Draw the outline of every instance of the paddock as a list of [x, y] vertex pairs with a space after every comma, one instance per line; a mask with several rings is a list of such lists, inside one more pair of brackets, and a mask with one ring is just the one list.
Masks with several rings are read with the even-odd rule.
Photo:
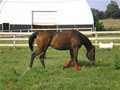
[[46, 54], [47, 54], [46, 57], [45, 62], [47, 66], [45, 70], [40, 63], [38, 56], [35, 60], [34, 66], [32, 69], [28, 69], [30, 58], [31, 53], [28, 47], [17, 47], [15, 50], [11, 47], [0, 47], [0, 86], [1, 90], [10, 89], [37, 89], [41, 89], [54, 90], [61, 89], [65, 90], [70, 89], [78, 90], [89, 89], [114, 89], [118, 90], [120, 87], [119, 82], [120, 84], [120, 63], [119, 59], [120, 57], [119, 53], [120, 51], [120, 47], [115, 47], [112, 49], [102, 49], [96, 48], [96, 63], [93, 67], [85, 56], [86, 50], [83, 46], [79, 51], [78, 58], [79, 63], [78, 63], [80, 70], [76, 71], [74, 67], [74, 63], [73, 63], [69, 66], [70, 67], [65, 69], [61, 69], [61, 66], [66, 63], [69, 59], [70, 58], [69, 53], [68, 51], [59, 51], [52, 48], [49, 48]]
[[[29, 0], [29, 3], [28, 0], [2, 0], [2, 2], [0, 5], [0, 89], [3, 90], [91, 90], [95, 89], [95, 90], [99, 89], [104, 90], [112, 89], [119, 90], [120, 88], [120, 53], [119, 55], [120, 49], [120, 31], [105, 31], [98, 32], [94, 31], [94, 23], [92, 14], [90, 9], [88, 5], [85, 0], [64, 0], [50, 0]], [[39, 56], [35, 58], [34, 67], [30, 69], [29, 67], [30, 57], [32, 53], [28, 47], [28, 38], [34, 31], [41, 30], [45, 31], [49, 29], [54, 30], [54, 29], [58, 32], [62, 32], [65, 30], [69, 30], [74, 29], [86, 35], [92, 42], [96, 47], [96, 61], [95, 65], [91, 65], [85, 54], [87, 52], [84, 46], [79, 50], [78, 55], [78, 63], [79, 69], [77, 72], [74, 67], [74, 63], [70, 64], [69, 68], [62, 69], [63, 64], [69, 61], [70, 56], [68, 51], [59, 51], [49, 47], [47, 51], [45, 59], [46, 66], [45, 70], [42, 66], [39, 59]], [[106, 43], [113, 42], [113, 49], [100, 49], [98, 46], [99, 42]], [[49, 16], [49, 20], [45, 18]], [[24, 7], [29, 4], [28, 7]], [[36, 42], [34, 45], [36, 46]], [[37, 49], [35, 46], [35, 50]]]
[[39, 55], [35, 60], [34, 65], [34, 67], [30, 69], [28, 68], [30, 59], [31, 53], [28, 47], [28, 37], [34, 32], [28, 31], [30, 32], [0, 32], [0, 84], [1, 82], [0, 88], [3, 90], [8, 89], [41, 89], [54, 90], [61, 89], [65, 90], [72, 89], [76, 90], [91, 89], [116, 89], [116, 90], [120, 88], [119, 84], [120, 82], [120, 59], [119, 61], [120, 55], [119, 56], [120, 48], [120, 32], [118, 31], [104, 32], [81, 32], [84, 34], [91, 40], [93, 44], [98, 45], [99, 42], [102, 42], [107, 43], [113, 41], [114, 47], [113, 49], [101, 49], [96, 46], [96, 62], [94, 66], [91, 65], [89, 61], [86, 57], [85, 54], [86, 54], [86, 50], [83, 45], [81, 49], [79, 49], [78, 58], [78, 65], [80, 70], [76, 71], [74, 67], [74, 63], [73, 63], [68, 67], [70, 68], [61, 69], [62, 66], [69, 60], [70, 56], [68, 51], [59, 51], [54, 49], [50, 47], [47, 51], [45, 61], [47, 67], [44, 69], [41, 64], [39, 59]]

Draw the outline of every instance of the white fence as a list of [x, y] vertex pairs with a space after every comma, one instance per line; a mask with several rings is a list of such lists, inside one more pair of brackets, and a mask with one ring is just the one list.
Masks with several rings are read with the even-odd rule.
[[[16, 48], [14, 47], [22, 46], [20, 47], [24, 46], [23, 47], [28, 46], [28, 44], [16, 44], [16, 41], [19, 41], [28, 40], [29, 36], [34, 32], [0, 32], [0, 41], [10, 41], [8, 40], [13, 41], [13, 44], [2, 44], [1, 42], [0, 46], [10, 46]], [[86, 31], [82, 31], [80, 32], [86, 35], [90, 35], [92, 37], [88, 37], [91, 41], [95, 41], [94, 42], [93, 44], [97, 46], [98, 45], [98, 41], [101, 40], [120, 40], [120, 35], [120, 31], [106, 31], [102, 32], [104, 31], [96, 32]], [[104, 35], [105, 34], [119, 34], [117, 37], [109, 36]], [[115, 46], [120, 46], [120, 41], [118, 43], [114, 43]], [[105, 36], [99, 36], [99, 34], [102, 34]]]

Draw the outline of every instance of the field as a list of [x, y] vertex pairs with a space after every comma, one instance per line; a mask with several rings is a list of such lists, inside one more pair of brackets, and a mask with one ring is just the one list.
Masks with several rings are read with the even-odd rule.
[[93, 67], [85, 56], [86, 50], [83, 46], [79, 51], [78, 60], [79, 58], [79, 66], [80, 70], [76, 71], [74, 67], [74, 62], [69, 68], [63, 69], [60, 68], [70, 59], [69, 51], [59, 51], [52, 48], [47, 49], [47, 54], [45, 60], [46, 68], [44, 69], [41, 64], [38, 57], [35, 59], [33, 67], [30, 70], [28, 67], [30, 61], [30, 57], [32, 53], [29, 49], [28, 47], [21, 47], [23, 48], [17, 47], [15, 51], [13, 48], [9, 47], [0, 47], [0, 89], [3, 90], [119, 90], [120, 88], [120, 56], [119, 51], [120, 53], [120, 47], [114, 47], [114, 49], [102, 49], [96, 48], [96, 63]]
[[98, 21], [102, 22], [106, 30], [120, 30], [120, 19], [103, 19], [105, 20], [100, 20]]

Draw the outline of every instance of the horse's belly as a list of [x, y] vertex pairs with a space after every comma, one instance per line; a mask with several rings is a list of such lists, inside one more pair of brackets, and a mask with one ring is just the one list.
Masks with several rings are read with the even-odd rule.
[[56, 49], [61, 50], [66, 50], [70, 49], [70, 45], [69, 41], [59, 40], [61, 39], [57, 40], [52, 40], [50, 46]]

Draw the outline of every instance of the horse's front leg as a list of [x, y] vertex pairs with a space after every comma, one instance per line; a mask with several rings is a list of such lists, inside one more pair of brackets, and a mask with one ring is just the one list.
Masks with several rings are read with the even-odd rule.
[[42, 52], [42, 50], [40, 49], [36, 51], [31, 55], [31, 59], [29, 67], [31, 68], [33, 65], [34, 58]]
[[42, 51], [44, 52], [40, 55], [40, 60], [43, 67], [45, 68], [44, 57], [45, 59], [46, 51]]
[[70, 50], [70, 52], [71, 60], [66, 63], [63, 67], [64, 68], [68, 67], [70, 65], [74, 58], [73, 57], [73, 50]]
[[78, 65], [78, 48], [77, 47], [73, 49], [74, 58], [75, 62], [75, 66], [76, 70], [79, 70]]

